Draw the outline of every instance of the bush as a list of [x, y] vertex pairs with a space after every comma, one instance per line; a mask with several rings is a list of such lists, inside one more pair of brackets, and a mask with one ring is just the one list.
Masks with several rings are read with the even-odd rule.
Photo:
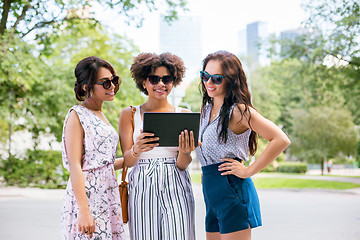
[[305, 173], [307, 170], [307, 163], [299, 162], [280, 162], [278, 167], [277, 170], [278, 172], [295, 173]]
[[275, 168], [272, 162], [271, 164], [270, 164], [261, 171], [262, 172], [275, 172]]
[[[23, 187], [30, 186], [34, 186], [44, 188], [61, 188], [65, 185], [69, 178], [69, 174], [62, 166], [62, 157], [60, 151], [51, 151], [35, 150], [36, 151], [27, 150], [26, 157], [22, 159], [16, 158], [13, 156], [3, 161], [3, 165], [1, 168], [1, 172], [8, 185], [15, 185]], [[9, 171], [7, 170], [9, 165]]]

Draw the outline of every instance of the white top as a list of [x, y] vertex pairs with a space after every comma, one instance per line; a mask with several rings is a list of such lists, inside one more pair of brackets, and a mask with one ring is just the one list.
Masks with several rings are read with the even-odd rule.
[[[159, 158], [172, 157], [177, 157], [178, 155], [178, 147], [155, 147], [153, 150], [141, 153], [140, 157], [139, 155], [139, 159]], [[140, 106], [138, 105], [139, 106], [135, 106], [136, 111], [134, 115], [134, 129], [133, 138], [134, 144], [136, 139], [140, 134], [140, 129], [143, 129], [143, 122], [142, 117], [140, 111]], [[181, 108], [177, 107], [176, 109], [175, 107], [175, 112], [181, 112]]]

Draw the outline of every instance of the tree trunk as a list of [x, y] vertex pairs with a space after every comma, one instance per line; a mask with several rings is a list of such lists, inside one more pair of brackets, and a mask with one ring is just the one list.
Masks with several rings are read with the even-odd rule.
[[0, 36], [4, 34], [6, 29], [6, 26], [10, 9], [11, 3], [14, 1], [10, 0], [4, 0], [1, 19], [0, 26]]
[[324, 165], [326, 162], [327, 157], [325, 156], [324, 156], [321, 162], [321, 175], [324, 175]]
[[7, 171], [9, 175], [11, 173], [12, 161], [11, 149], [12, 139], [12, 107], [13, 93], [11, 90], [9, 93], [9, 126], [9, 130], [8, 143], [9, 141], [8, 148], [8, 155]]

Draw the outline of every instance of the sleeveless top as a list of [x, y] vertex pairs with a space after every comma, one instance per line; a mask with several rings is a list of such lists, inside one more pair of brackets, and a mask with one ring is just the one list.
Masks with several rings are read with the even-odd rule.
[[[248, 145], [251, 129], [246, 130], [243, 134], [234, 134], [228, 126], [227, 132], [228, 134], [226, 145], [220, 138], [220, 142], [218, 139], [221, 129], [221, 125], [218, 130], [218, 124], [220, 119], [219, 112], [215, 119], [209, 123], [212, 106], [212, 104], [206, 104], [202, 110], [202, 116], [200, 121], [199, 138], [202, 143], [202, 145], [197, 148], [198, 157], [202, 166], [220, 163], [222, 158], [232, 158], [237, 157], [245, 161], [249, 161], [249, 149]], [[229, 116], [230, 117], [234, 108], [237, 105], [235, 104], [231, 106]]]
[[[156, 158], [163, 157], [161, 158], [172, 157], [177, 157], [178, 155], [178, 147], [155, 147], [155, 148], [149, 151], [141, 153], [141, 154], [138, 159], [147, 159]], [[136, 138], [140, 135], [140, 129], [143, 129], [143, 122], [140, 110], [140, 105], [136, 106], [135, 105], [136, 111], [134, 115], [134, 125], [133, 142], [135, 143]], [[181, 112], [181, 108], [177, 107], [176, 106], [175, 111], [176, 112]]]
[[69, 164], [67, 156], [65, 149], [65, 139], [64, 135], [65, 127], [70, 111], [72, 110], [76, 111], [80, 121], [81, 125], [84, 130], [84, 136], [82, 156], [82, 171], [87, 170], [96, 169], [109, 164], [114, 164], [116, 156], [117, 149], [119, 137], [116, 131], [112, 126], [107, 124], [97, 116], [90, 110], [86, 108], [81, 105], [74, 105], [69, 111], [66, 117], [63, 129], [62, 146], [62, 151], [63, 165], [69, 172]]

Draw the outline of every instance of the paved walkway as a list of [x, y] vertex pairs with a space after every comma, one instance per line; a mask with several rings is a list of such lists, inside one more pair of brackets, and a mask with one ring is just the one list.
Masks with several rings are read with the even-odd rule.
[[[360, 191], [336, 190], [258, 190], [259, 198], [260, 198], [263, 221], [263, 226], [252, 230], [253, 240], [301, 240], [305, 239], [310, 240], [360, 240], [360, 209], [359, 205], [360, 199]], [[60, 218], [61, 200], [66, 190], [55, 190], [31, 188], [0, 187], [0, 240], [55, 240], [60, 239]], [[205, 239], [204, 220], [205, 208], [200, 184], [193, 184], [196, 207], [196, 235], [198, 240]], [[322, 176], [303, 176], [304, 178], [311, 177], [324, 177]], [[348, 180], [357, 178], [343, 177]], [[286, 175], [286, 177], [292, 176], [299, 177], [292, 175]], [[343, 178], [334, 177], [339, 180]]]

